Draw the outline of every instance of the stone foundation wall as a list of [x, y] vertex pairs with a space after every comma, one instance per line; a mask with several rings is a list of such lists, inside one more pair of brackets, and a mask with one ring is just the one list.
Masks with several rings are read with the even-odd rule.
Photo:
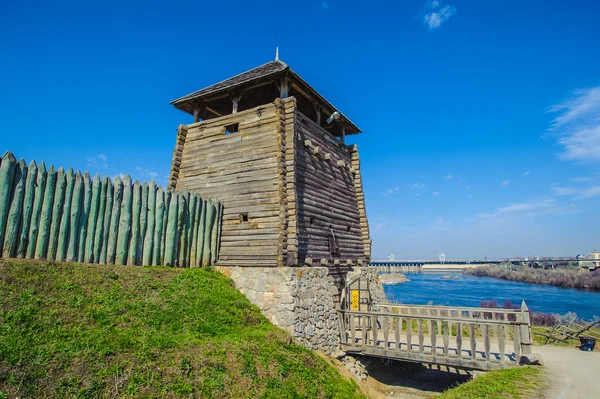
[[340, 351], [340, 331], [338, 315], [335, 310], [335, 303], [334, 298], [338, 292], [333, 279], [329, 274], [328, 267], [289, 267], [267, 268], [245, 267], [217, 267], [215, 268], [231, 278], [234, 282], [237, 289], [259, 308], [264, 315], [275, 325], [287, 331], [297, 343], [310, 349], [319, 350], [329, 354], [333, 354]]

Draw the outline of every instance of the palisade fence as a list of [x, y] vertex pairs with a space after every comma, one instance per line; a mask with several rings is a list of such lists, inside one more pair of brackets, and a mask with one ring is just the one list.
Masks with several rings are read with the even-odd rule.
[[0, 256], [121, 265], [163, 265], [185, 267], [196, 267], [214, 264], [218, 258], [223, 207], [220, 203], [187, 193], [177, 193], [157, 187], [155, 182], [139, 184], [139, 180], [132, 184], [130, 176], [112, 179], [105, 177], [101, 180], [97, 174], [92, 180], [88, 172], [55, 170], [53, 165], [47, 171], [43, 161], [39, 166], [33, 161], [27, 166], [23, 158], [17, 162], [12, 153], [6, 152], [0, 162]]

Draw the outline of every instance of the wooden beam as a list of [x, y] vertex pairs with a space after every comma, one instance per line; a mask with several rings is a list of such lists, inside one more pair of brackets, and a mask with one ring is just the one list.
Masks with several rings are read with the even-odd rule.
[[288, 97], [289, 95], [289, 86], [290, 88], [288, 77], [284, 76], [277, 85], [279, 89], [280, 93], [280, 98], [283, 99]]
[[202, 103], [198, 103], [194, 109], [193, 115], [194, 119], [194, 123], [200, 122], [200, 119], [202, 119], [202, 116], [206, 108], [206, 105]]
[[313, 102], [314, 112], [315, 110], [316, 117], [315, 121], [318, 126], [321, 126], [321, 107], [315, 102]]
[[242, 97], [244, 92], [242, 91], [238, 91], [240, 92], [231, 92], [230, 94], [230, 98], [232, 102], [232, 114], [234, 114], [238, 112], [238, 108], [239, 102], [240, 101]]
[[345, 144], [345, 124], [343, 120], [341, 120], [339, 121], [340, 125], [340, 131], [341, 133], [340, 140], [342, 144]]

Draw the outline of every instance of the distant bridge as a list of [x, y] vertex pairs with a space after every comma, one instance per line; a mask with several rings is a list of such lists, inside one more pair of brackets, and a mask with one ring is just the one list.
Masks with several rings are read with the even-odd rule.
[[510, 263], [516, 265], [522, 265], [535, 268], [558, 267], [577, 262], [577, 260], [568, 258], [556, 258], [554, 259], [514, 259], [492, 260], [447, 260], [443, 261], [437, 260], [375, 260], [370, 262], [370, 266], [376, 267], [380, 273], [420, 273], [424, 271], [459, 271], [468, 268], [486, 265], [494, 265]]

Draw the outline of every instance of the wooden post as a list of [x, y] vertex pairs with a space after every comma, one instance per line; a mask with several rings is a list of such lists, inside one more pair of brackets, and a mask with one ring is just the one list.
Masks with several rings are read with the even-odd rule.
[[59, 261], [64, 261], [67, 259], [68, 241], [70, 226], [71, 207], [72, 203], [73, 193], [75, 178], [74, 171], [70, 167], [65, 176], [66, 185], [65, 192], [65, 198], [63, 207], [61, 211], [62, 215], [60, 221], [60, 225], [59, 232], [56, 255], [55, 259]]
[[39, 231], [36, 244], [35, 259], [45, 259], [47, 255], [47, 251], [52, 215], [56, 181], [56, 172], [52, 164], [47, 175], [47, 181], [46, 186], [40, 219]]
[[286, 77], [282, 77], [278, 84], [277, 85], [279, 89], [280, 93], [280, 99], [288, 98], [289, 94], [289, 81]]
[[526, 324], [521, 324], [519, 328], [521, 337], [521, 354], [532, 354], [531, 344], [532, 346], [531, 328], [530, 317], [528, 307], [523, 299], [521, 309], [521, 319]]
[[143, 252], [145, 241], [146, 233], [148, 225], [148, 202], [149, 188], [148, 183], [144, 182], [141, 188], [141, 197], [140, 220], [140, 224], [139, 239], [138, 246], [136, 252], [136, 258], [140, 265], [147, 265], [143, 263]]
[[52, 222], [49, 237], [48, 252], [47, 259], [53, 261], [56, 259], [56, 255], [60, 228], [60, 218], [62, 215], [64, 203], [66, 183], [64, 168], [60, 167], [57, 173], [57, 179], [54, 198], [55, 198], [53, 206]]
[[189, 208], [189, 216], [187, 221], [188, 235], [188, 252], [186, 256], [186, 267], [195, 267], [195, 261], [196, 239], [195, 234], [197, 234], [197, 230], [195, 228], [198, 216], [197, 212], [197, 196], [192, 194], [190, 197]]
[[0, 166], [0, 250], [2, 249], [7, 221], [11, 203], [11, 197], [16, 165], [16, 160], [13, 154], [7, 151], [3, 156]]
[[206, 107], [206, 105], [202, 103], [198, 103], [194, 109], [193, 115], [194, 119], [194, 123], [198, 123], [200, 120], [201, 119]]
[[101, 184], [99, 175], [97, 173], [93, 179], [92, 184], [91, 199], [90, 212], [88, 218], [88, 222], [86, 238], [86, 244], [84, 260], [83, 261], [90, 263], [94, 263], [95, 259], [94, 249], [95, 241], [96, 226], [98, 218], [100, 202], [100, 198]]
[[340, 134], [341, 132], [340, 140], [342, 144], [345, 144], [345, 125], [343, 121], [339, 121], [340, 127]]
[[234, 114], [238, 112], [239, 101], [240, 101], [243, 95], [243, 91], [241, 92], [231, 92], [230, 94], [230, 98], [232, 102], [232, 114]]
[[161, 248], [163, 232], [164, 217], [165, 205], [165, 193], [159, 186], [156, 193], [155, 214], [155, 225], [153, 242], [152, 249], [153, 254], [152, 257], [152, 265], [156, 266], [160, 264], [162, 260], [161, 257]]
[[153, 247], [155, 227], [156, 218], [155, 214], [157, 192], [155, 180], [152, 180], [148, 187], [148, 196], [147, 219], [147, 224], [146, 233], [144, 239], [144, 243], [142, 257], [142, 265], [149, 266], [153, 264]]
[[100, 263], [100, 255], [103, 250], [104, 229], [107, 199], [107, 193], [109, 178], [105, 176], [100, 183], [99, 198], [99, 205], [97, 213], [96, 229], [94, 233], [93, 248], [93, 263]]
[[81, 214], [80, 216], [79, 231], [78, 251], [78, 255], [77, 260], [80, 262], [85, 262], [85, 255], [86, 243], [88, 224], [89, 223], [88, 218], [90, 212], [92, 192], [92, 188], [89, 173], [86, 171], [83, 176], [83, 204], [80, 210]]
[[198, 225], [197, 243], [196, 246], [197, 250], [196, 257], [196, 266], [204, 266], [204, 250], [205, 232], [205, 228], [207, 209], [207, 202], [205, 199], [199, 198], [198, 204], [200, 213]]
[[315, 102], [313, 102], [313, 106], [316, 116], [315, 121], [318, 126], [321, 126], [321, 107]]
[[114, 264], [116, 255], [117, 241], [121, 212], [121, 205], [123, 197], [123, 184], [119, 176], [117, 176], [114, 181], [114, 191], [112, 209], [111, 214], [106, 257], [106, 264]]
[[212, 236], [211, 236], [213, 224], [216, 216], [216, 209], [211, 198], [206, 203], [206, 218], [204, 226], [204, 241], [202, 259], [202, 266], [207, 266], [211, 264], [211, 258]]
[[23, 207], [23, 201], [25, 194], [25, 190], [27, 178], [27, 167], [24, 160], [20, 159], [16, 165], [15, 170], [12, 188], [12, 202], [9, 209], [6, 225], [6, 229], [2, 254], [3, 257], [15, 257], [17, 252], [19, 234], [19, 229]]
[[178, 206], [177, 217], [176, 236], [174, 240], [174, 265], [178, 267], [184, 267], [185, 249], [185, 245], [187, 238], [187, 233], [185, 230], [185, 220], [187, 212], [186, 210], [188, 202], [186, 197], [190, 194], [188, 193], [181, 193], [177, 196], [178, 198]]
[[23, 213], [22, 226], [19, 239], [17, 251], [17, 258], [25, 258], [26, 254], [28, 234], [30, 229], [30, 225], [34, 207], [34, 199], [36, 187], [35, 188], [38, 170], [35, 161], [31, 161], [28, 167], [27, 177], [25, 187], [25, 195], [23, 205]]
[[106, 202], [104, 210], [103, 225], [102, 244], [99, 256], [99, 263], [103, 264], [107, 264], [107, 256], [109, 237], [109, 233], [111, 229], [112, 213], [113, 209], [114, 193], [114, 187], [113, 182], [109, 179], [107, 179], [106, 196]]
[[164, 261], [164, 265], [169, 266], [174, 266], [176, 257], [174, 253], [176, 247], [175, 243], [177, 239], [178, 233], [177, 229], [178, 217], [178, 194], [172, 194], [170, 201], [169, 207], [168, 218], [165, 241]]
[[132, 202], [132, 210], [131, 214], [132, 218], [131, 229], [131, 236], [127, 258], [127, 265], [139, 265], [139, 261], [137, 256], [140, 237], [140, 218], [142, 199], [142, 188], [140, 183], [137, 179], [133, 185]]
[[122, 180], [123, 186], [123, 195], [121, 207], [121, 211], [118, 229], [117, 248], [115, 264], [120, 265], [127, 265], [127, 258], [129, 242], [131, 237], [132, 219], [132, 187], [130, 175], [126, 175]]
[[36, 180], [33, 208], [27, 242], [26, 254], [25, 258], [34, 258], [37, 237], [39, 229], [39, 220], [43, 203], [43, 198], [45, 190], [47, 175], [45, 163], [42, 161], [38, 168]]
[[73, 197], [71, 202], [70, 217], [70, 232], [68, 240], [67, 255], [67, 261], [77, 261], [78, 247], [78, 234], [80, 217], [81, 213], [80, 211], [82, 202], [83, 190], [83, 178], [81, 172], [77, 171], [74, 184], [73, 193]]

